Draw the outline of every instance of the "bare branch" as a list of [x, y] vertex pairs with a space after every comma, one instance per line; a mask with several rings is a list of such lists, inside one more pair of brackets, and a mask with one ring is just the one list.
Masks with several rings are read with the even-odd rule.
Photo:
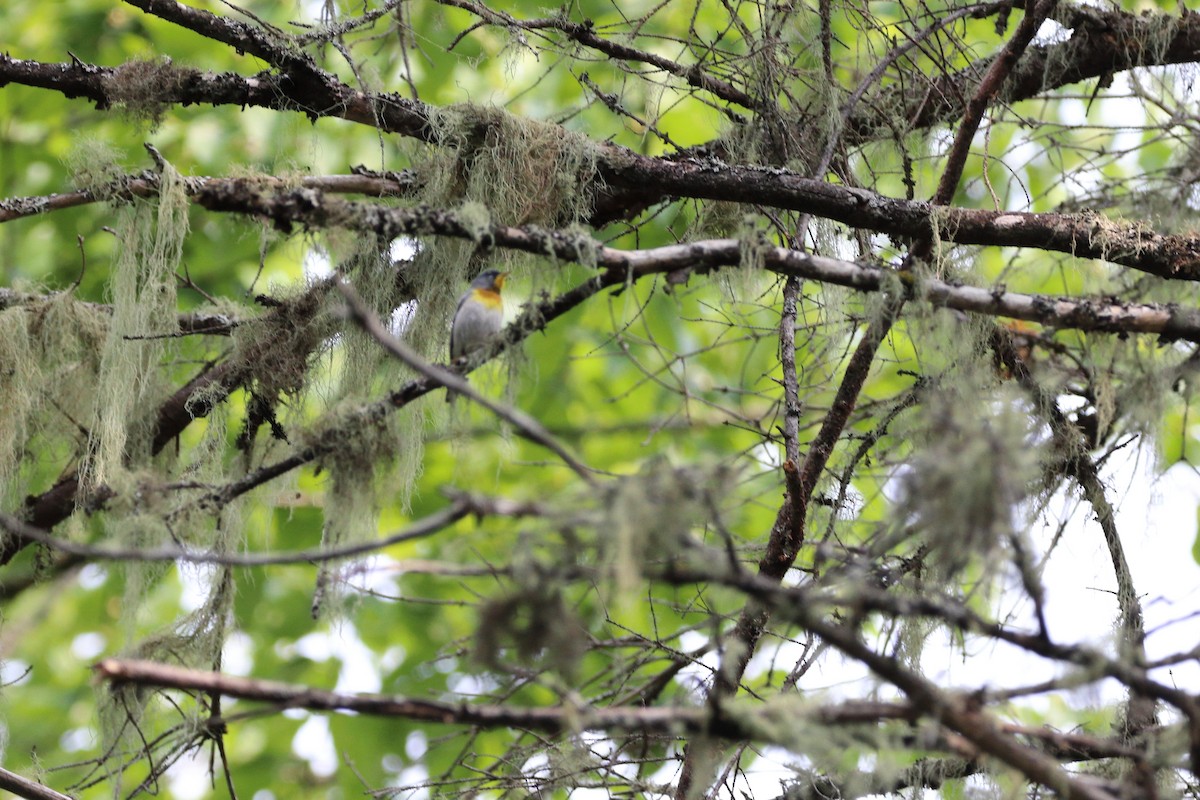
[[[1133, 13], [1114, 7], [1104, 8], [1064, 2], [1052, 15], [1072, 30], [1069, 40], [1027, 48], [997, 99], [1008, 104], [1033, 98], [1059, 88], [1140, 67], [1196, 63], [1200, 58], [1200, 14]], [[924, 129], [960, 118], [964, 112], [964, 98], [968, 97], [991, 61], [989, 57], [952, 73], [935, 77], [930, 86], [901, 84], [887, 90], [871, 104], [876, 109], [902, 108], [907, 130]], [[854, 141], [892, 135], [894, 113], [866, 110], [851, 117], [848, 129]]]
[[1018, 60], [1029, 45], [1038, 28], [1056, 5], [1059, 0], [1039, 0], [1032, 8], [1027, 4], [1026, 13], [1013, 36], [989, 66], [977, 90], [968, 102], [948, 153], [939, 184], [933, 199], [935, 205], [950, 205], [961, 178], [971, 143], [978, 129], [984, 113], [1008, 79]]
[[10, 791], [16, 796], [30, 800], [73, 800], [70, 796], [60, 793], [41, 784], [30, 780], [8, 770], [0, 768], [0, 788]]
[[[129, 684], [197, 691], [274, 704], [282, 708], [302, 708], [321, 711], [342, 710], [379, 716], [398, 717], [449, 725], [471, 725], [486, 728], [509, 727], [555, 734], [592, 730], [667, 735], [708, 732], [715, 735], [770, 741], [775, 735], [770, 726], [756, 724], [752, 716], [727, 714], [714, 718], [708, 710], [689, 706], [663, 707], [614, 707], [600, 708], [563, 705], [544, 707], [523, 707], [435, 701], [399, 696], [355, 694], [325, 691], [306, 686], [241, 677], [168, 665], [151, 661], [106, 659], [93, 666], [97, 676], [114, 684]], [[867, 705], [851, 704], [845, 707], [816, 707], [803, 712], [826, 724], [836, 724], [839, 719], [849, 723], [890, 718], [903, 718], [905, 710], [876, 703], [873, 715]]]

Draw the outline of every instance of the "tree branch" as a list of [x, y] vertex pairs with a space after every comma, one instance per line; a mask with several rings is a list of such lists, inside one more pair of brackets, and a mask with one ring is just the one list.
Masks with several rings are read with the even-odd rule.
[[31, 800], [73, 800], [70, 796], [60, 793], [41, 784], [30, 780], [8, 770], [0, 768], [0, 788], [12, 792], [15, 796]]
[[[907, 238], [937, 237], [953, 243], [1034, 248], [1119, 263], [1166, 279], [1200, 280], [1200, 237], [1158, 234], [1145, 223], [1113, 222], [1091, 211], [1078, 214], [1041, 214], [976, 210], [903, 200], [803, 177], [783, 169], [728, 165], [718, 159], [694, 158], [672, 160], [642, 156], [610, 144], [596, 144], [597, 176], [593, 224], [628, 218], [637, 211], [674, 197], [741, 202], [809, 213], [855, 227]], [[113, 70], [88, 65], [28, 63], [0, 54], [0, 85], [12, 81], [55, 88], [70, 97], [87, 96], [106, 105], [114, 101], [105, 87]], [[255, 179], [233, 179], [214, 184], [211, 179], [195, 193], [196, 201], [208, 208], [269, 215], [282, 227], [287, 221], [320, 224], [299, 214], [304, 202], [287, 203], [282, 192], [269, 208], [251, 209], [264, 199], [239, 199], [238, 195], [254, 191]], [[253, 79], [197, 73], [168, 80], [163, 102], [226, 102], [241, 105], [262, 105], [246, 93], [251, 88], [273, 102], [267, 107], [280, 108], [281, 87], [244, 87], [222, 99], [213, 91], [230, 81], [273, 81], [260, 75]], [[391, 100], [413, 106], [421, 105], [390, 96], [374, 103], [381, 106], [380, 117], [365, 109], [361, 112], [382, 130], [401, 132], [418, 123], [428, 139], [425, 106], [395, 121], [385, 112]]]
[[[784, 275], [837, 284], [863, 291], [884, 291], [899, 284], [906, 297], [961, 310], [1035, 321], [1052, 327], [1114, 332], [1155, 333], [1164, 338], [1200, 341], [1200, 312], [1185, 308], [1147, 304], [1123, 304], [1102, 300], [1055, 298], [959, 285], [933, 279], [920, 281], [909, 275], [781, 248], [763, 250], [764, 267]], [[742, 256], [739, 240], [715, 240], [630, 251], [609, 248], [577, 236], [493, 225], [486, 236], [493, 245], [542, 254], [550, 252], [562, 260], [587, 260], [586, 253], [606, 272], [545, 306], [544, 324], [598, 291], [631, 280], [686, 267], [700, 273], [740, 263]], [[390, 239], [400, 235], [435, 234], [471, 238], [478, 232], [449, 213], [425, 209], [389, 209], [331, 199], [318, 190], [298, 189], [275, 195], [260, 195], [255, 188], [244, 194], [236, 185], [243, 179], [201, 185], [197, 197], [214, 196], [211, 204], [240, 211], [282, 215], [283, 219], [371, 230]], [[250, 379], [261, 364], [252, 357], [210, 366], [161, 405], [154, 443], [155, 453], [176, 437], [196, 418], [206, 415], [215, 403]], [[78, 481], [73, 473], [42, 494], [26, 500], [25, 519], [36, 527], [48, 530], [74, 512], [78, 499]], [[316, 453], [303, 451], [227, 486], [220, 498], [223, 502], [317, 457]], [[290, 327], [318, 310], [316, 297], [329, 289], [320, 284], [301, 297], [275, 309], [260, 324], [287, 320]], [[402, 405], [440, 385], [431, 381], [416, 381], [393, 395], [387, 402]], [[0, 563], [6, 563], [24, 545], [11, 537], [0, 551]], [[102, 490], [86, 504], [97, 508], [110, 498]], [[204, 402], [191, 401], [199, 392]], [[527, 334], [516, 334], [513, 343]]]
[[[917, 237], [934, 236], [956, 243], [1037, 248], [1110, 261], [1169, 279], [1200, 280], [1200, 237], [1155, 234], [1142, 223], [1114, 223], [1094, 214], [1044, 214], [995, 212], [932, 206], [926, 203], [891, 199], [873, 193], [802, 178], [777, 170], [663, 161], [633, 155], [617, 182], [662, 182], [683, 196], [750, 202], [806, 212], [876, 231]], [[193, 195], [199, 204], [212, 210], [265, 216], [285, 231], [298, 224], [313, 228], [338, 227], [373, 231], [381, 236], [432, 234], [477, 238], [479, 228], [461, 222], [451, 213], [423, 207], [404, 209], [330, 198], [317, 188], [270, 192], [270, 187], [250, 178], [206, 182]], [[544, 233], [533, 229], [491, 226], [488, 242], [531, 252], [546, 252], [547, 247], [559, 259], [576, 260], [583, 256], [579, 237]]]
[[26, 541], [39, 543], [56, 550], [87, 560], [139, 562], [174, 562], [244, 567], [309, 564], [363, 555], [399, 544], [429, 537], [467, 516], [496, 516], [521, 517], [541, 513], [537, 505], [464, 494], [455, 495], [448, 506], [410, 525], [403, 530], [373, 541], [296, 552], [258, 553], [247, 555], [167, 547], [163, 548], [132, 547], [128, 548], [90, 546], [55, 537], [8, 514], [0, 513], [0, 529]]
[[[10, 198], [0, 202], [0, 223], [69, 208], [130, 197], [157, 197], [161, 187], [160, 176], [156, 173], [147, 171], [122, 177], [100, 188], [78, 190], [48, 195]], [[266, 175], [254, 178], [263, 186], [280, 191], [295, 188], [317, 189], [333, 194], [360, 194], [375, 197], [413, 196], [418, 187], [418, 179], [413, 171], [378, 173], [359, 168], [351, 174], [301, 177], [297, 182]], [[183, 179], [184, 191], [193, 198], [201, 188], [228, 179], [205, 177], [188, 177]]]
[[[364, 714], [419, 720], [438, 724], [534, 730], [554, 734], [594, 730], [673, 736], [706, 733], [731, 738], [773, 741], [781, 737], [778, 729], [755, 719], [753, 714], [730, 714], [714, 717], [708, 710], [691, 706], [661, 707], [581, 707], [567, 704], [545, 707], [521, 707], [416, 699], [408, 697], [330, 692], [302, 685], [240, 677], [143, 660], [105, 659], [92, 667], [99, 678], [118, 686], [127, 684], [202, 692], [277, 705], [282, 708], [302, 708], [319, 711], [342, 710]], [[858, 724], [886, 719], [906, 719], [906, 708], [892, 704], [852, 703], [841, 706], [794, 708], [793, 713], [811, 719], [814, 724]]]
[[[200, 310], [179, 314], [175, 320], [179, 330], [169, 336], [206, 335], [228, 336], [241, 321], [226, 314]], [[44, 294], [25, 292], [0, 286], [0, 311], [18, 307], [38, 307], [56, 301], [63, 293], [51, 292]], [[111, 315], [113, 311], [112, 305], [74, 300], [76, 304], [106, 315]], [[150, 337], [158, 336], [157, 332], [147, 330], [145, 336]]]
[[[1200, 58], [1200, 14], [1186, 13], [1178, 15], [1155, 12], [1136, 14], [1119, 9], [1063, 3], [1063, 9], [1054, 14], [1073, 33], [1065, 42], [1029, 47], [1016, 65], [997, 98], [1004, 103], [1013, 103], [1045, 95], [1048, 91], [1140, 67], [1196, 63]], [[872, 98], [869, 109], [852, 116], [848, 129], [849, 138], [855, 142], [893, 136], [897, 115], [905, 120], [904, 130], [921, 130], [958, 119], [964, 114], [964, 101], [989, 65], [990, 57], [926, 83], [908, 82], [891, 87]]]

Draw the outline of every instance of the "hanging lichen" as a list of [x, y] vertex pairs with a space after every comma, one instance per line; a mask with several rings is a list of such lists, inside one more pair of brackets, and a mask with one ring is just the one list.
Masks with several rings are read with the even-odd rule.
[[[352, 284], [356, 292], [391, 334], [408, 339], [415, 303], [408, 299], [410, 273], [409, 262], [393, 262], [389, 250], [389, 242], [332, 232], [326, 238], [326, 250], [340, 278]], [[347, 325], [341, 329], [333, 349], [334, 369], [331, 405], [350, 400], [364, 400], [395, 389], [414, 375], [409, 368], [386, 352], [371, 334], [356, 325]], [[336, 304], [342, 301], [332, 296], [331, 302]], [[397, 271], [403, 266], [402, 280]]]
[[[154, 481], [151, 476], [129, 472], [121, 472], [121, 481], [114, 487], [123, 491], [103, 515], [105, 539], [114, 546], [135, 550], [149, 550], [176, 545], [163, 516], [158, 493], [150, 492], [139, 496], [143, 482], [148, 485]], [[119, 565], [124, 577], [124, 591], [121, 606], [121, 621], [125, 639], [129, 647], [136, 647], [145, 631], [143, 615], [145, 608], [145, 599], [171, 568], [166, 562], [151, 562], [130, 560]]]
[[437, 133], [438, 148], [425, 173], [426, 196], [432, 203], [466, 199], [487, 203], [496, 221], [512, 225], [533, 224], [559, 226], [585, 218], [591, 209], [587, 191], [596, 170], [595, 148], [586, 137], [570, 132], [561, 126], [517, 117], [501, 110], [479, 106], [461, 105], [432, 111], [431, 125]]
[[489, 600], [481, 609], [479, 622], [476, 628], [474, 655], [488, 669], [503, 671], [519, 665], [523, 670], [536, 663], [545, 663], [569, 681], [575, 677], [579, 661], [584, 654], [587, 639], [578, 616], [561, 591], [561, 586], [545, 576], [532, 576], [507, 594]]
[[435, 145], [420, 153], [422, 201], [436, 208], [454, 208], [459, 219], [478, 232], [470, 241], [435, 237], [423, 242], [422, 248], [406, 271], [406, 278], [419, 302], [404, 338], [430, 360], [445, 361], [451, 315], [469, 280], [488, 268], [503, 269], [532, 284], [528, 290], [535, 293], [545, 286], [547, 271], [530, 270], [531, 257], [491, 249], [487, 237], [492, 224], [565, 227], [584, 220], [589, 215], [596, 168], [595, 146], [591, 141], [560, 126], [516, 117], [500, 109], [463, 105], [432, 111], [430, 123], [435, 133]]
[[[232, 620], [233, 598], [232, 572], [227, 566], [211, 570], [208, 598], [200, 607], [165, 630], [143, 637], [124, 652], [123, 656], [203, 669], [219, 669], [221, 652]], [[119, 766], [146, 754], [148, 721], [154, 718], [154, 695], [135, 685], [102, 685], [97, 705], [102, 752], [108, 756], [104, 762], [109, 772], [109, 781], [115, 788], [121, 785], [118, 772]], [[210, 709], [203, 703], [182, 705], [172, 704], [168, 712], [172, 717], [169, 736], [184, 747], [204, 738], [202, 730], [210, 715]]]
[[163, 338], [131, 339], [148, 333], [161, 334], [177, 331], [175, 274], [188, 228], [188, 200], [178, 172], [164, 162], [160, 178], [161, 186], [157, 202], [138, 201], [120, 210], [116, 231], [119, 243], [109, 290], [113, 308], [113, 319], [101, 357], [100, 382], [95, 393], [95, 409], [92, 415], [89, 454], [84, 470], [85, 485], [95, 487], [112, 480], [114, 472], [142, 462], [149, 457], [155, 419], [153, 413], [159, 393], [156, 378], [166, 347]]
[[29, 301], [0, 311], [0, 487], [0, 494], [9, 508], [28, 492], [27, 479], [48, 461], [59, 463], [81, 454], [85, 432], [81, 426], [91, 413], [99, 365], [98, 354], [106, 335], [108, 320], [102, 307], [79, 302], [68, 292], [39, 297], [30, 295]]
[[[395, 412], [381, 413], [370, 399], [398, 387], [415, 376], [409, 368], [387, 354], [371, 334], [355, 326], [346, 326], [338, 337], [332, 355], [335, 372], [325, 413], [302, 436], [318, 451], [331, 479], [325, 502], [322, 547], [329, 548], [368, 541], [378, 535], [375, 524], [378, 511], [377, 483], [387, 481], [390, 495], [406, 508], [420, 470], [424, 448], [424, 415], [421, 403], [409, 404]], [[356, 239], [347, 243], [336, 235], [328, 241], [338, 274], [352, 283], [359, 294], [385, 325], [401, 335], [410, 324], [411, 306], [399, 306], [397, 273], [384, 243]], [[314, 617], [337, 608], [333, 601], [341, 594], [340, 558], [320, 565], [311, 609]]]
[[[203, 669], [217, 669], [232, 620], [234, 593], [233, 567], [218, 565], [194, 565], [130, 560], [118, 565], [125, 578], [121, 617], [127, 643], [122, 655]], [[245, 496], [228, 502], [217, 509], [180, 502], [173, 493], [160, 490], [160, 475], [122, 471], [115, 486], [116, 496], [103, 515], [107, 540], [114, 546], [143, 551], [167, 547], [193, 546], [213, 555], [231, 554], [243, 546], [245, 529], [240, 515]], [[98, 705], [103, 751], [133, 756], [145, 747], [144, 730], [156, 724], [155, 708], [144, 693], [128, 687], [102, 687]], [[230, 467], [225, 463], [229, 408], [223, 405], [207, 416], [204, 435], [198, 446], [191, 449], [180, 473], [193, 482], [214, 482], [227, 479]], [[172, 585], [163, 581], [176, 568], [182, 583], [205, 596], [197, 609], [166, 625], [152, 619], [145, 599], [153, 590]], [[174, 706], [168, 711], [176, 740], [187, 743], [199, 738], [208, 713], [203, 705]], [[109, 759], [110, 765], [123, 759]], [[182, 721], [173, 715], [183, 713]]]
[[676, 469], [664, 459], [655, 459], [644, 464], [638, 474], [618, 481], [609, 486], [601, 503], [601, 517], [595, 527], [604, 533], [598, 540], [600, 560], [609, 595], [618, 604], [636, 595], [647, 565], [686, 558], [702, 551], [691, 531], [707, 513], [706, 496], [717, 487], [727, 485], [730, 477], [728, 469]]
[[114, 69], [104, 77], [105, 89], [112, 102], [126, 111], [132, 118], [144, 121], [152, 129], [157, 127], [170, 104], [160, 98], [174, 96], [189, 80], [193, 80], [199, 75], [196, 70], [174, 66], [169, 58], [163, 57], [155, 60], [131, 60]]
[[902, 513], [897, 516], [931, 546], [930, 558], [942, 577], [951, 578], [975, 558], [986, 564], [1013, 532], [1024, 500], [1040, 489], [1039, 457], [1027, 403], [1011, 383], [1000, 383], [987, 355], [987, 324], [970, 324], [936, 312], [928, 317], [916, 316], [906, 324], [931, 384], [916, 415], [905, 416], [917, 427], [895, 433], [914, 443], [908, 470], [902, 474]]
[[19, 464], [28, 434], [29, 419], [35, 408], [38, 398], [32, 387], [40, 370], [38, 361], [30, 342], [27, 310], [17, 307], [0, 312], [0, 486], [4, 486], [3, 499], [9, 501], [10, 485]]
[[[325, 495], [321, 547], [327, 550], [341, 546], [369, 541], [377, 536], [378, 502], [376, 492], [376, 477], [379, 464], [387, 462], [393, 450], [396, 438], [392, 430], [392, 415], [372, 413], [372, 407], [348, 402], [324, 415], [319, 429], [308, 434], [309, 444], [323, 454], [322, 465], [329, 473], [329, 488]], [[337, 613], [336, 600], [340, 598], [343, 587], [339, 566], [345, 559], [333, 558], [319, 564], [311, 611], [314, 618], [326, 613]]]

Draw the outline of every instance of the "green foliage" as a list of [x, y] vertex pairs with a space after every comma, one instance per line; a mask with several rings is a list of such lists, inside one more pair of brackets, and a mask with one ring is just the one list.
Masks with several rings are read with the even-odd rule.
[[[966, 13], [962, 4], [570, 3], [528, 28], [529, 4], [489, 2], [490, 19], [443, 3], [366, 4], [329, 2], [301, 27], [291, 23], [314, 9], [262, 2], [208, 9], [261, 30], [361, 92], [395, 92], [375, 112], [429, 109], [419, 143], [317, 110], [181, 105], [160, 96], [224, 75], [280, 77], [262, 60], [121, 4], [71, 0], [0, 8], [13, 57], [114, 66], [107, 109], [45, 90], [6, 84], [0, 92], [0, 177], [5, 197], [89, 190], [99, 201], [0, 225], [0, 271], [14, 292], [0, 311], [0, 511], [11, 513], [77, 474], [83, 488], [53, 534], [68, 542], [132, 551], [109, 562], [28, 546], [2, 569], [5, 766], [85, 796], [197, 796], [184, 781], [210, 758], [233, 776], [240, 796], [402, 796], [413, 787], [453, 796], [568, 796], [579, 789], [656, 796], [676, 779], [684, 735], [568, 729], [564, 734], [308, 711], [109, 683], [88, 684], [87, 663], [115, 655], [344, 691], [539, 708], [717, 708], [790, 754], [789, 776], [850, 794], [877, 794], [925, 767], [944, 798], [1027, 792], [1025, 783], [999, 767], [974, 784], [953, 770], [966, 745], [933, 722], [823, 725], [819, 711], [858, 690], [865, 703], [890, 699], [871, 680], [845, 679], [805, 628], [771, 619], [743, 676], [729, 668], [750, 651], [730, 633], [757, 620], [764, 587], [752, 584], [801, 464], [785, 464], [784, 431], [794, 422], [801, 460], [828, 444], [782, 585], [823, 589], [822, 615], [922, 679], [932, 651], [972, 659], [979, 632], [935, 614], [858, 608], [859, 595], [948, 602], [990, 619], [997, 599], [1042, 569], [1053, 542], [1026, 558], [1032, 519], [1064, 483], [1060, 465], [1134, 434], [1150, 437], [1167, 465], [1197, 458], [1187, 347], [1140, 337], [1020, 325], [910, 302], [889, 332], [837, 441], [819, 440], [864, 329], [890, 315], [896, 297], [927, 279], [1016, 291], [1196, 305], [1200, 289], [1033, 248], [957, 246], [945, 210], [931, 212], [931, 263], [908, 264], [911, 239], [811, 218], [771, 204], [657, 196], [599, 232], [587, 220], [611, 188], [597, 178], [609, 147], [674, 158], [662, 163], [720, 174], [723, 161], [795, 172], [886, 197], [928, 199], [940, 181], [959, 114], [918, 125], [923, 104], [971, 97], [973, 78], [942, 92], [933, 77], [981, 73], [1024, 11]], [[1070, 213], [1116, 257], [1130, 218], [1146, 237], [1193, 229], [1195, 153], [1183, 146], [1189, 83], [1165, 71], [1152, 89], [1137, 83], [1147, 130], [1124, 131], [1073, 86], [989, 109], [953, 201], [968, 208]], [[448, 323], [468, 280], [487, 266], [508, 270], [507, 319], [604, 274], [601, 247], [642, 250], [717, 236], [738, 238], [740, 265], [642, 277], [597, 293], [545, 325], [470, 378], [481, 391], [532, 416], [592, 471], [584, 482], [529, 433], [471, 405], [447, 413], [440, 391], [411, 402], [402, 393], [418, 375], [348, 320], [333, 280], [350, 281], [385, 325], [428, 361], [445, 362]], [[276, 175], [290, 187], [358, 165], [414, 172], [413, 194], [354, 202], [452, 211], [471, 236], [391, 242], [361, 230], [291, 230], [284, 221], [198, 208], [190, 178]], [[819, 254], [893, 267], [880, 293], [803, 283], [794, 335], [797, 396], [790, 420], [780, 338], [782, 280], [766, 268], [775, 247], [802, 245]], [[1111, 702], [1026, 704], [1019, 685], [999, 716], [1107, 735], [1119, 715]], [[996, 336], [1020, 338], [1020, 365], [1092, 440], [1057, 452], [1018, 369], [997, 356]], [[375, 541], [426, 520], [467, 495], [479, 513], [357, 559], [324, 559], [319, 551]], [[495, 224], [587, 242], [577, 263], [495, 247]], [[127, 557], [168, 547], [224, 558], [303, 552], [305, 564], [201, 565]], [[726, 774], [731, 796], [762, 753], [729, 764], [717, 739], [698, 735], [699, 773]], [[226, 316], [233, 328], [179, 336], [191, 312]], [[708, 692], [721, 668], [749, 699], [719, 704]], [[703, 74], [751, 96], [751, 108], [696, 85]], [[132, 196], [123, 180], [152, 167], [158, 196]], [[241, 484], [295, 456], [305, 463], [246, 491]], [[166, 408], [189, 419], [169, 442], [156, 438]], [[640, 55], [615, 59], [586, 44], [588, 34]], [[1143, 47], [1161, 55], [1175, 24], [1166, 20]], [[1079, 670], [1062, 683], [1098, 681], [1100, 671]], [[238, 381], [202, 383], [214, 370]], [[304, 273], [319, 261], [334, 277]]]

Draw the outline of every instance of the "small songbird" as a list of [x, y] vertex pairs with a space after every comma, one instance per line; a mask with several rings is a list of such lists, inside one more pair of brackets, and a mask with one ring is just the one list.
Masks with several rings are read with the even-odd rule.
[[[501, 290], [509, 273], [496, 270], [487, 270], [474, 279], [467, 291], [460, 299], [453, 319], [450, 338], [450, 361], [456, 361], [484, 347], [503, 327], [503, 313]], [[452, 401], [456, 394], [447, 390], [447, 402]]]

